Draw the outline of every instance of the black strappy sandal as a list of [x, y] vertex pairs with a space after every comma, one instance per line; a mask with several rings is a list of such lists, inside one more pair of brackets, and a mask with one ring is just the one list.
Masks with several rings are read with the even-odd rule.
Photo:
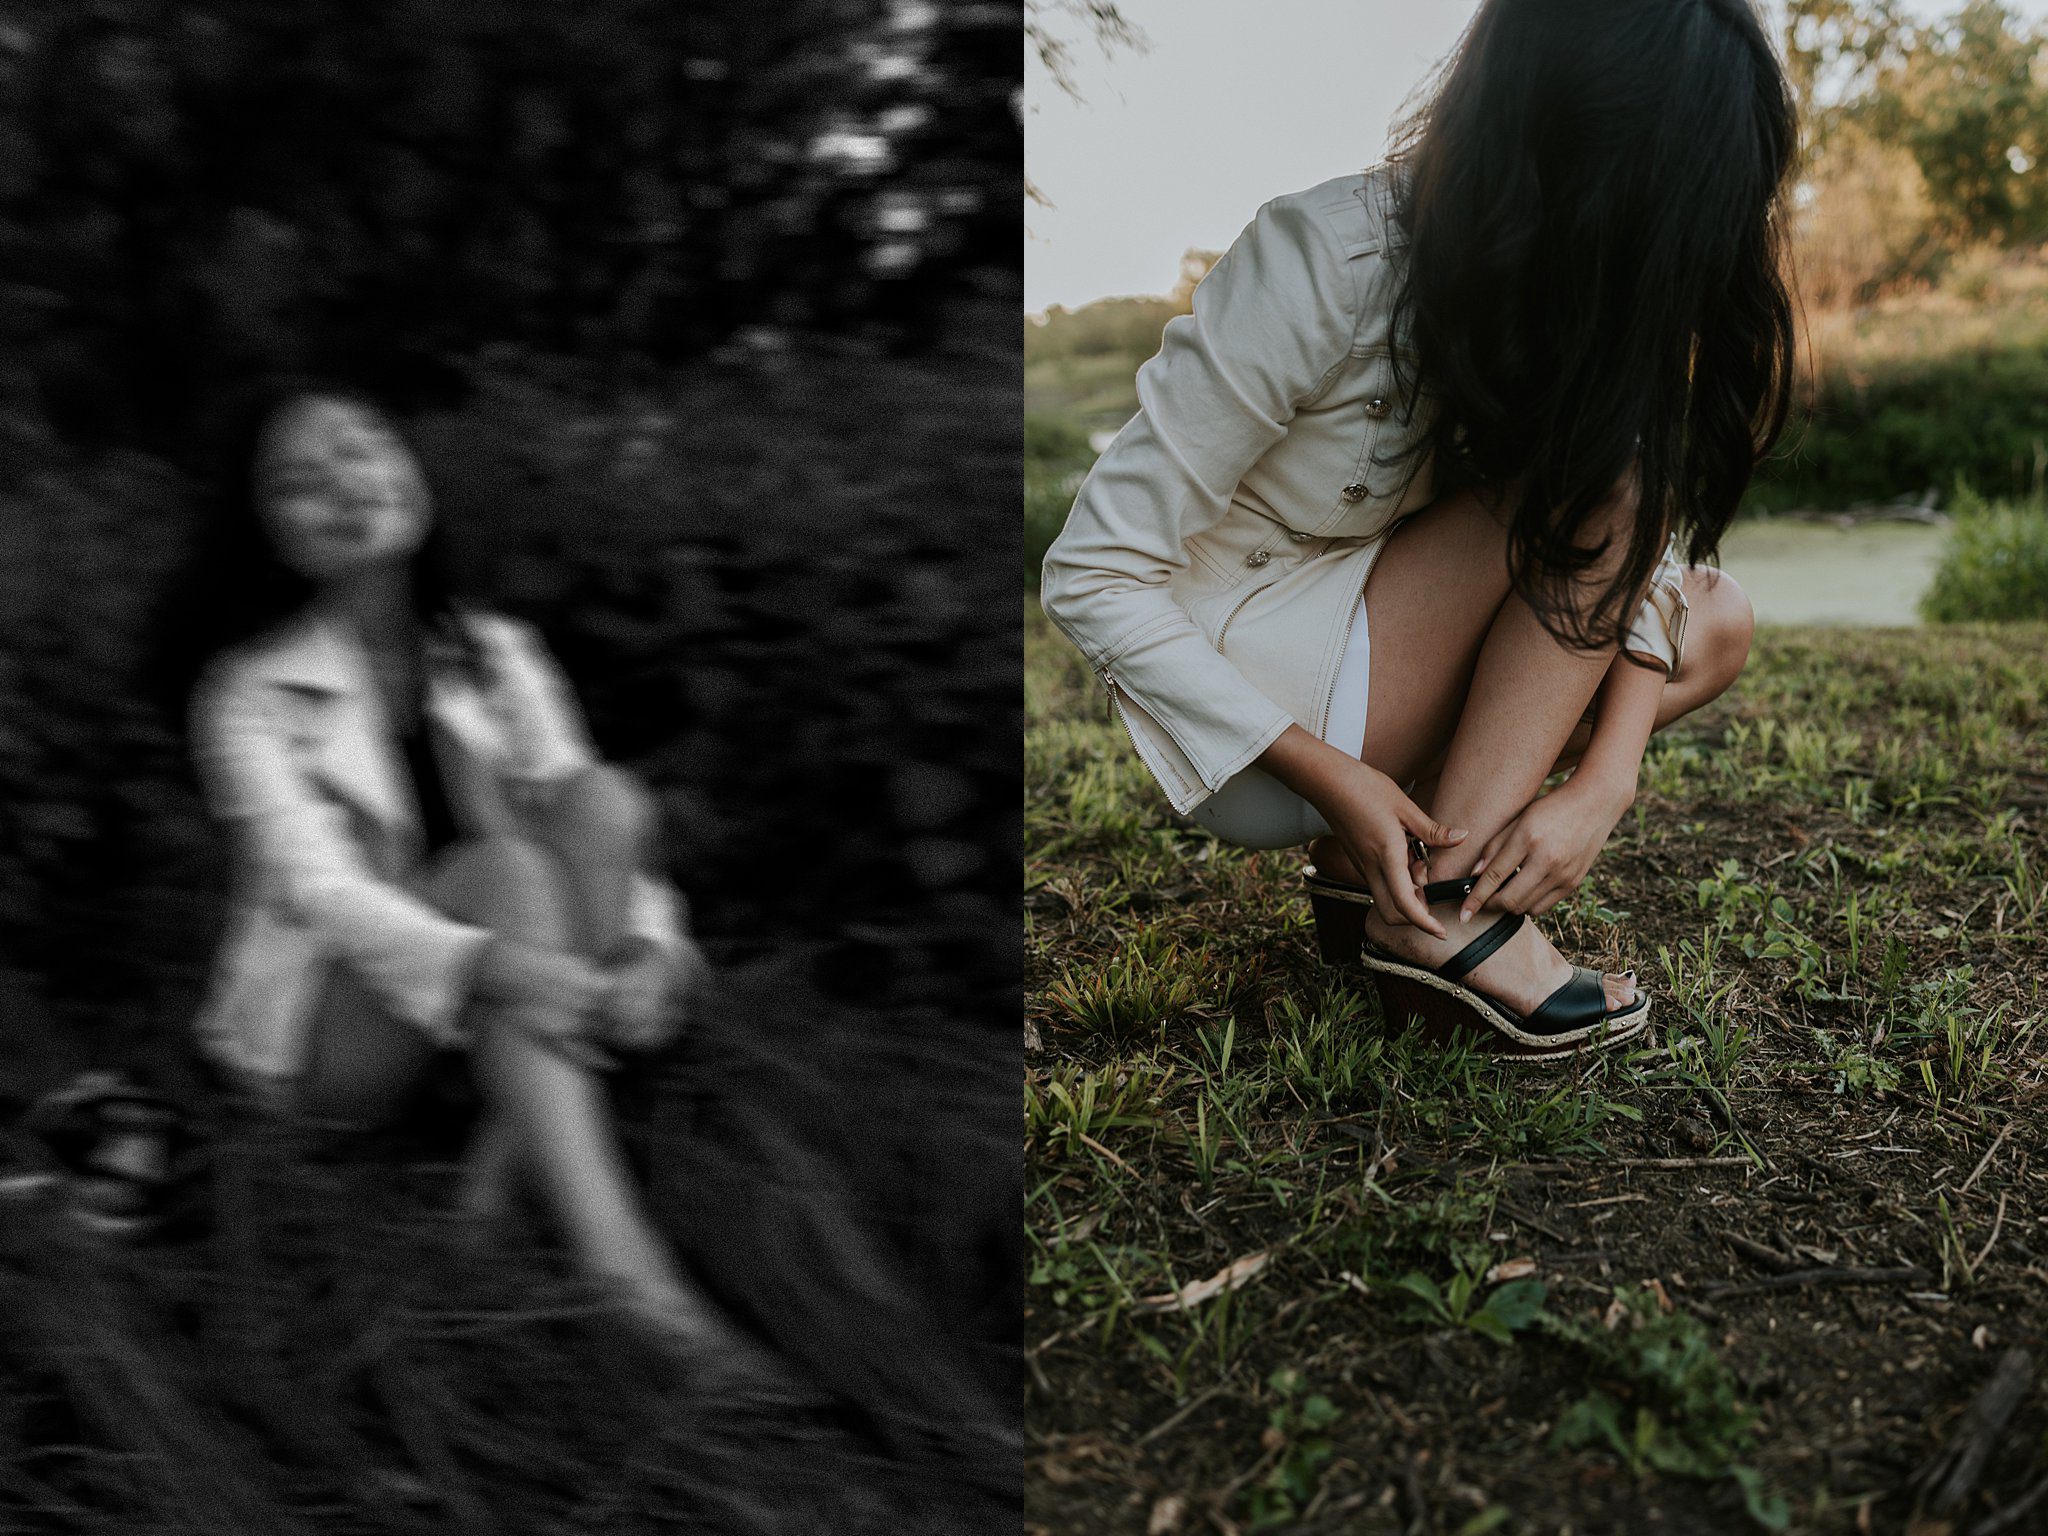
[[204, 1140], [173, 1101], [142, 1088], [111, 1072], [87, 1072], [35, 1102], [21, 1125], [41, 1145], [46, 1171], [13, 1182], [27, 1193], [29, 1177], [57, 1194], [60, 1214], [93, 1237], [119, 1243], [147, 1243], [191, 1226], [203, 1213], [205, 1176], [211, 1160]]
[[[1365, 939], [1365, 920], [1374, 900], [1365, 888], [1325, 877], [1308, 865], [1304, 870], [1322, 961], [1332, 966], [1360, 963], [1371, 974], [1389, 1023], [1417, 1015], [1438, 1036], [1471, 1038], [1476, 1032], [1503, 1058], [1540, 1064], [1560, 1063], [1578, 1050], [1605, 1049], [1640, 1035], [1647, 1028], [1650, 999], [1643, 992], [1626, 1008], [1608, 1009], [1602, 973], [1580, 966], [1528, 1016], [1462, 980], [1512, 937], [1526, 920], [1524, 914], [1506, 913], [1441, 966], [1430, 969], [1381, 949]], [[1423, 888], [1423, 900], [1430, 906], [1462, 900], [1478, 883], [1472, 878], [1427, 883]]]

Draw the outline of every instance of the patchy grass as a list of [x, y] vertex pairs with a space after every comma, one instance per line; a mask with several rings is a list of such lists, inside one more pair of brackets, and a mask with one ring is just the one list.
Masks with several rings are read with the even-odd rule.
[[[1584, 963], [1635, 964], [1657, 1004], [1654, 1032], [1634, 1049], [1550, 1075], [1516, 1070], [1385, 1027], [1369, 982], [1316, 964], [1295, 853], [1239, 851], [1175, 822], [1131, 755], [1083, 664], [1032, 609], [1026, 615], [1026, 1054], [1027, 1529], [1050, 1532], [1302, 1529], [1353, 1532], [1897, 1530], [1914, 1511], [1913, 1475], [1937, 1453], [2005, 1345], [2040, 1344], [2048, 1283], [2048, 1018], [2048, 630], [2038, 626], [1876, 632], [1767, 629], [1737, 690], [1652, 743], [1638, 800], [1584, 890], [1544, 920], [1564, 951]], [[2036, 1392], [1998, 1440], [1957, 1531], [2013, 1501], [2042, 1475], [2048, 1412]]]

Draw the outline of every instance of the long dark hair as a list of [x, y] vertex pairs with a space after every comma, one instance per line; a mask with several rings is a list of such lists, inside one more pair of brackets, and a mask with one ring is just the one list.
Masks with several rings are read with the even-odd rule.
[[[151, 688], [173, 720], [182, 723], [193, 686], [209, 661], [227, 649], [273, 628], [301, 610], [316, 592], [315, 585], [281, 561], [262, 523], [254, 470], [264, 429], [286, 405], [311, 397], [348, 402], [390, 421], [389, 413], [371, 394], [338, 379], [296, 373], [265, 376], [238, 387], [215, 407], [201, 471], [206, 515], [186, 567], [158, 608]], [[476, 654], [453, 577], [448, 550], [438, 522], [432, 523], [410, 563], [411, 609], [423, 635], [440, 635], [455, 643], [464, 662], [475, 667]]]
[[[1781, 67], [1749, 0], [1485, 0], [1425, 103], [1397, 127], [1395, 218], [1408, 242], [1392, 323], [1411, 339], [1420, 376], [1399, 381], [1410, 402], [1433, 394], [1438, 414], [1414, 451], [1432, 451], [1441, 469], [1501, 494], [1510, 514], [1508, 549], [1515, 585], [1562, 643], [1588, 647], [1616, 643], [1672, 529], [1686, 533], [1689, 561], [1711, 561], [1757, 463], [1783, 429], [1789, 405], [1794, 336], [1779, 205], [1795, 152], [1797, 116]], [[1605, 552], [1590, 530], [1619, 487], [1635, 486], [1635, 528], [1610, 585], [1588, 602], [1572, 589]]]

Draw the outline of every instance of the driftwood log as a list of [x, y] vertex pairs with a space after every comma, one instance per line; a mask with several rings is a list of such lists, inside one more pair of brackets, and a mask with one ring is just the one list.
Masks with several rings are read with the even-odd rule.
[[1914, 523], [1935, 526], [1947, 526], [1953, 521], [1949, 514], [1939, 510], [1939, 492], [1932, 487], [1913, 497], [1901, 497], [1884, 503], [1862, 503], [1839, 509], [1798, 508], [1775, 513], [1773, 517], [1810, 522], [1829, 523], [1846, 529], [1872, 522], [1888, 521]]

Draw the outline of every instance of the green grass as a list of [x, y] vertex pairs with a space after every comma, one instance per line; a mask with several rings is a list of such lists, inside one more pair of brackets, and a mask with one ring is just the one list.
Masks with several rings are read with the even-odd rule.
[[[1129, 751], [1078, 656], [1027, 603], [1025, 785], [1026, 1012], [1040, 1045], [1025, 1062], [1032, 1523], [1049, 1531], [1125, 1529], [1113, 1512], [1179, 1497], [1187, 1519], [1336, 1530], [1647, 1529], [1683, 1508], [1697, 1530], [1854, 1530], [1866, 1505], [1879, 1528], [1901, 1523], [1911, 1501], [1890, 1469], [1923, 1462], [1988, 1365], [1969, 1339], [2024, 1337], [2040, 1296], [2030, 1269], [2048, 1236], [2017, 1148], [2048, 1135], [2048, 838], [2048, 626], [1956, 626], [1904, 633], [1767, 629], [1732, 695], [1652, 741], [1638, 801], [1583, 890], [1543, 923], [1581, 964], [1635, 964], [1656, 1005], [1650, 1037], [1553, 1075], [1507, 1069], [1384, 1021], [1368, 982], [1316, 964], [1293, 851], [1246, 853], [1176, 821]], [[1783, 1270], [1910, 1273], [1916, 1280], [1755, 1288]], [[1995, 1502], [2025, 1486], [2017, 1461], [1993, 1474]], [[1090, 1458], [1147, 1434], [1142, 1455]]]

